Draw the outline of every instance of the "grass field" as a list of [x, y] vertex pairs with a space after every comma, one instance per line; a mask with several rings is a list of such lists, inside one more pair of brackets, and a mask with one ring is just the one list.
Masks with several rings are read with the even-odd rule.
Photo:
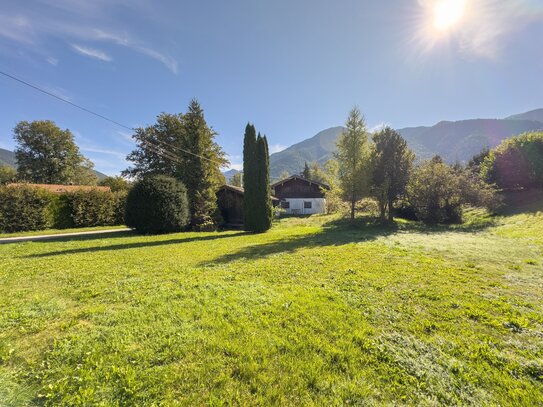
[[98, 231], [116, 229], [127, 228], [123, 224], [118, 226], [103, 226], [91, 227], [79, 228], [57, 229], [50, 229], [35, 231], [30, 231], [11, 233], [0, 233], [0, 238], [22, 237], [26, 237], [46, 235], [52, 235], [68, 233]]
[[406, 221], [384, 228], [362, 218], [354, 228], [333, 216], [281, 220], [268, 234], [252, 235], [241, 232], [191, 233], [142, 237], [131, 233], [0, 245], [0, 405], [166, 405], [277, 404], [302, 405], [381, 405], [386, 404], [543, 406], [543, 213], [534, 211], [492, 219], [473, 212], [466, 226], [430, 228]]

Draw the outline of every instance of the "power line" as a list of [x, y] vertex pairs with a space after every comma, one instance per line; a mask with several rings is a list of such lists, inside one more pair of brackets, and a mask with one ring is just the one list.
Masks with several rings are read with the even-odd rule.
[[[116, 125], [131, 131], [136, 131], [136, 129], [125, 125], [119, 122], [82, 106], [74, 103], [68, 100], [30, 83], [0, 70], [0, 74], [15, 81], [54, 98], [70, 105], [85, 112], [95, 116]], [[160, 140], [157, 140], [157, 142], [191, 155], [195, 156], [222, 166], [225, 164], [209, 158], [170, 144]], [[171, 156], [169, 157], [163, 154], [168, 159], [172, 160], [172, 157], [176, 157], [170, 151], [164, 150]], [[154, 144], [149, 141], [145, 141], [149, 146]], [[158, 150], [160, 150], [160, 145], [156, 145], [153, 147], [159, 147]], [[177, 163], [182, 164], [179, 160], [175, 160]]]

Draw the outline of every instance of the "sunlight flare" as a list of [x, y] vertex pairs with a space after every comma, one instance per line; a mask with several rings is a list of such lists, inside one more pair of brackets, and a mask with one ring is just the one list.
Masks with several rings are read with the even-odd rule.
[[437, 0], [433, 7], [433, 25], [436, 30], [443, 31], [451, 29], [461, 21], [465, 13], [466, 5], [466, 0]]

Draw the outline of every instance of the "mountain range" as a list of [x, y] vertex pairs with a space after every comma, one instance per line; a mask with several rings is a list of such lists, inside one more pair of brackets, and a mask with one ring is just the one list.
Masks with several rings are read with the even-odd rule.
[[[16, 164], [15, 153], [12, 151], [0, 148], [0, 165], [9, 166], [9, 167], [16, 168]], [[95, 170], [93, 170], [96, 175], [99, 179], [100, 180], [104, 179], [107, 175]]]
[[[459, 162], [466, 162], [473, 156], [485, 148], [493, 148], [499, 144], [505, 139], [528, 131], [543, 130], [543, 108], [507, 117], [503, 119], [475, 119], [456, 121], [442, 121], [433, 126], [425, 126], [402, 128], [398, 130], [419, 159], [426, 159], [438, 154], [450, 163]], [[314, 161], [323, 164], [332, 157], [336, 149], [336, 141], [346, 128], [340, 126], [330, 128], [320, 132], [314, 136], [270, 156], [270, 171], [271, 177], [277, 177], [284, 171], [293, 174], [300, 173], [303, 169], [305, 161], [309, 163]]]

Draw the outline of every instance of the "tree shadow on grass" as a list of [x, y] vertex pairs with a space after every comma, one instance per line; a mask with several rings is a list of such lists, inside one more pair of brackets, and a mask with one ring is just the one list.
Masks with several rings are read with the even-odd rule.
[[[130, 249], [147, 248], [170, 245], [194, 242], [203, 241], [210, 241], [225, 238], [242, 236], [248, 234], [247, 232], [240, 232], [238, 233], [224, 233], [202, 236], [197, 236], [164, 240], [143, 241], [130, 243], [116, 244], [78, 248], [35, 254], [26, 256], [26, 258], [39, 258], [73, 254], [92, 253], [106, 251], [113, 251]], [[66, 241], [81, 240], [93, 240], [88, 237], [80, 236], [79, 239], [66, 239]], [[134, 236], [136, 232], [129, 232], [125, 234], [123, 232], [124, 237], [130, 236]], [[122, 236], [114, 236], [118, 238]]]
[[361, 217], [352, 222], [348, 219], [341, 219], [328, 222], [322, 225], [322, 230], [312, 234], [296, 235], [283, 239], [263, 244], [257, 244], [245, 247], [238, 251], [226, 254], [211, 261], [201, 263], [202, 267], [217, 264], [225, 264], [233, 261], [246, 260], [254, 260], [278, 254], [291, 253], [303, 248], [310, 248], [336, 246], [372, 241], [382, 237], [411, 232], [429, 234], [436, 234], [448, 232], [457, 233], [473, 233], [487, 228], [493, 225], [493, 221], [483, 222], [467, 225], [441, 225], [429, 226], [419, 222], [383, 222], [373, 217]]

